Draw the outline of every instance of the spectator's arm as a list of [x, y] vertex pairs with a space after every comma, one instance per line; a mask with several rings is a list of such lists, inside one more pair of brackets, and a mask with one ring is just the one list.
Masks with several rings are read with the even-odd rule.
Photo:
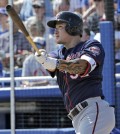
[[89, 15], [90, 17], [90, 13], [91, 15], [96, 9], [95, 5], [93, 4], [89, 9], [85, 11], [83, 15], [83, 19], [86, 20]]

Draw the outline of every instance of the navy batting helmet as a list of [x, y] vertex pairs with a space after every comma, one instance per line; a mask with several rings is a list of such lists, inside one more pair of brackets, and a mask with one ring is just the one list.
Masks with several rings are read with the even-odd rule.
[[56, 16], [56, 18], [49, 21], [48, 21], [47, 25], [52, 28], [55, 28], [57, 22], [60, 22], [67, 23], [66, 27], [65, 28], [66, 32], [71, 35], [73, 36], [78, 35], [82, 36], [83, 28], [83, 22], [82, 17], [81, 17], [78, 15], [74, 13], [67, 11], [61, 11], [63, 12], [59, 12]]

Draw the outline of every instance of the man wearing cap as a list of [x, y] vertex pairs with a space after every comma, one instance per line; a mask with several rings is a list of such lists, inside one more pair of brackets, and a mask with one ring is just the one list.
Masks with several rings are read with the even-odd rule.
[[44, 1], [37, 0], [33, 0], [32, 3], [32, 7], [34, 12], [34, 16], [29, 17], [25, 22], [27, 24], [29, 24], [32, 20], [36, 19], [42, 22], [44, 25], [44, 27], [46, 23], [44, 22], [46, 22], [45, 9], [45, 5]]
[[[24, 21], [26, 21], [29, 17], [33, 16], [33, 12], [32, 5], [33, 1], [36, 1], [34, 0], [24, 0], [21, 8], [20, 15], [21, 19]], [[52, 3], [50, 0], [44, 0], [45, 1], [45, 5], [46, 9], [45, 7], [46, 14], [45, 12], [46, 16], [53, 16]]]
[[[54, 43], [53, 35], [51, 35], [51, 31], [49, 30], [52, 28], [47, 27], [46, 22], [52, 18], [45, 15], [46, 11], [45, 8], [46, 10], [45, 6], [45, 2], [42, 0], [33, 0], [32, 3], [33, 10], [34, 12], [34, 16], [31, 17], [26, 20], [25, 23], [27, 25], [29, 25], [31, 22], [32, 21], [36, 19], [38, 24], [42, 22], [45, 27], [45, 32], [44, 37], [46, 40], [46, 45], [47, 43], [46, 47], [46, 51], [49, 52], [51, 51], [51, 47], [56, 46], [55, 45], [55, 41]], [[51, 42], [53, 45], [51, 46]]]

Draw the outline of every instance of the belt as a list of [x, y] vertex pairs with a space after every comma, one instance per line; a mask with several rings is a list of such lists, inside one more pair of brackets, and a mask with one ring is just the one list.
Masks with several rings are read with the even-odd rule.
[[71, 119], [71, 120], [77, 115], [86, 107], [88, 106], [88, 102], [87, 101], [83, 101], [85, 102], [82, 102], [76, 105], [70, 112], [67, 116], [69, 116], [67, 117]]

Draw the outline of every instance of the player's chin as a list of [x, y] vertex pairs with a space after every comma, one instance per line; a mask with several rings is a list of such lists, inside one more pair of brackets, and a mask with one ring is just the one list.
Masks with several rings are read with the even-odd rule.
[[62, 42], [57, 38], [56, 39], [56, 43], [59, 44]]

